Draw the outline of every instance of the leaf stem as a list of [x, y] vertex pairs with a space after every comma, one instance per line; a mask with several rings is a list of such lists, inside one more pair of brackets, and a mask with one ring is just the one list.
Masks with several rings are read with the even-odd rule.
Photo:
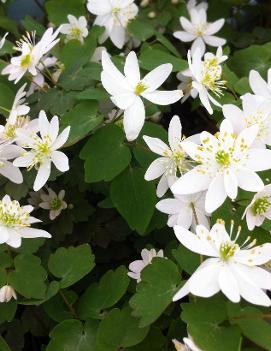
[[59, 293], [63, 300], [66, 305], [72, 314], [74, 318], [80, 320], [80, 319], [72, 304], [71, 305], [65, 296], [63, 292], [64, 291], [59, 290]]

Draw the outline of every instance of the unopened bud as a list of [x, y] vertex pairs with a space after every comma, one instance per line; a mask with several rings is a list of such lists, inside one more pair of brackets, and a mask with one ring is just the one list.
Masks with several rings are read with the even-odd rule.
[[5, 302], [9, 302], [12, 298], [17, 299], [17, 296], [15, 291], [11, 286], [7, 285], [4, 285], [0, 290], [0, 301], [1, 303]]

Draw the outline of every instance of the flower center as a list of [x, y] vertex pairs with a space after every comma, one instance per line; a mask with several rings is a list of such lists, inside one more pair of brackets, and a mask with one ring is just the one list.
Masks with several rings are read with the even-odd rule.
[[112, 13], [114, 14], [118, 14], [120, 12], [120, 8], [116, 7], [112, 9]]
[[62, 205], [62, 201], [58, 198], [55, 198], [51, 200], [50, 204], [50, 208], [54, 210], [56, 210], [60, 209]]
[[220, 256], [221, 260], [226, 261], [227, 261], [232, 257], [233, 257], [237, 250], [238, 250], [239, 246], [239, 245], [233, 242], [229, 241], [221, 244], [220, 249]]
[[35, 155], [32, 165], [30, 165], [29, 169], [31, 169], [34, 165], [41, 164], [47, 159], [48, 155], [50, 155], [52, 150], [51, 149], [52, 141], [51, 143], [51, 138], [47, 135], [42, 139], [37, 136], [34, 136], [34, 139], [36, 142], [33, 148], [34, 148]]
[[134, 93], [138, 96], [139, 96], [148, 88], [143, 82], [139, 82], [136, 86], [134, 90]]
[[207, 27], [206, 24], [199, 24], [195, 27], [194, 31], [194, 34], [198, 36], [200, 36], [204, 35]]
[[72, 27], [71, 30], [71, 36], [74, 38], [80, 38], [80, 37], [82, 33], [80, 28], [76, 27]]
[[7, 124], [5, 127], [5, 132], [4, 132], [7, 139], [13, 139], [16, 135], [16, 130], [25, 126], [29, 123], [29, 118], [27, 117], [17, 117], [16, 123], [14, 124]]
[[214, 57], [209, 59], [205, 59], [203, 63], [202, 64], [202, 78], [201, 83], [207, 87], [208, 89], [212, 91], [218, 96], [222, 95], [222, 89], [226, 89], [225, 88], [226, 81], [222, 80], [221, 79], [222, 71], [221, 66], [220, 66], [216, 57]]
[[20, 64], [22, 68], [26, 68], [30, 65], [31, 61], [31, 55], [29, 54], [26, 55], [22, 57], [24, 58], [21, 59], [21, 63]]
[[29, 217], [29, 213], [23, 210], [20, 206], [18, 202], [19, 201], [14, 200], [8, 205], [2, 201], [0, 201], [0, 221], [4, 226], [11, 227], [21, 226], [22, 227], [28, 226], [30, 225], [25, 222], [27, 221]]
[[215, 159], [218, 164], [224, 167], [228, 167], [230, 165], [231, 161], [230, 154], [224, 151], [225, 150], [222, 150], [218, 151], [215, 155]]
[[252, 211], [255, 216], [257, 215], [261, 215], [265, 214], [265, 213], [268, 209], [270, 207], [271, 203], [268, 199], [269, 198], [264, 197], [262, 198], [258, 198], [254, 203], [252, 207]]

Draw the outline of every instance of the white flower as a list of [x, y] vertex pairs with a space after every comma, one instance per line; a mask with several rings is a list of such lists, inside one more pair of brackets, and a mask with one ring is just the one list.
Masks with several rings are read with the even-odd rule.
[[0, 292], [0, 303], [2, 303], [9, 302], [13, 297], [16, 301], [17, 300], [17, 296], [15, 290], [10, 286], [8, 285], [4, 285], [6, 286], [1, 287]]
[[30, 108], [25, 104], [25, 99], [26, 93], [24, 90], [27, 84], [26, 82], [18, 91], [16, 94], [8, 119], [9, 123], [11, 124], [15, 124], [17, 120], [17, 118], [23, 116], [27, 115], [30, 110]]
[[150, 181], [161, 177], [157, 187], [157, 196], [162, 197], [178, 178], [177, 177], [177, 172], [183, 173], [191, 169], [191, 165], [186, 156], [186, 154], [182, 148], [182, 142], [184, 138], [182, 135], [182, 128], [180, 120], [178, 116], [174, 116], [169, 123], [168, 136], [169, 146], [165, 144], [162, 140], [144, 135], [143, 138], [146, 143], [151, 150], [153, 152], [161, 156], [152, 162], [145, 174], [145, 180]]
[[20, 170], [9, 161], [17, 157], [21, 156], [24, 152], [24, 150], [20, 147], [15, 145], [5, 144], [0, 144], [0, 174], [16, 184], [21, 184], [23, 181], [23, 177]]
[[82, 16], [77, 19], [74, 15], [69, 15], [67, 16], [69, 23], [64, 24], [61, 26], [60, 33], [65, 34], [66, 36], [67, 41], [72, 40], [77, 40], [81, 42], [83, 45], [84, 39], [84, 38], [88, 36], [87, 22], [86, 17]]
[[259, 127], [255, 125], [245, 129], [239, 135], [233, 134], [233, 128], [229, 120], [223, 120], [220, 127], [220, 132], [214, 136], [207, 132], [202, 132], [200, 137], [202, 145], [200, 146], [194, 143], [187, 141], [182, 142], [182, 147], [189, 156], [199, 164], [196, 167], [181, 177], [171, 188], [174, 194], [189, 194], [207, 190], [205, 208], [208, 213], [211, 213], [221, 206], [227, 197], [234, 199], [237, 197], [238, 187], [246, 191], [258, 192], [262, 190], [264, 185], [261, 179], [255, 172], [266, 170], [271, 168], [271, 150], [252, 148], [251, 147], [258, 133]]
[[124, 118], [123, 123], [126, 136], [129, 141], [135, 140], [143, 127], [145, 119], [145, 110], [142, 98], [144, 98], [155, 104], [162, 105], [166, 105], [174, 103], [182, 97], [182, 91], [178, 90], [172, 91], [161, 91], [157, 90], [164, 82], [172, 71], [172, 64], [165, 64], [161, 65], [150, 72], [142, 79], [140, 79], [140, 72], [137, 58], [135, 52], [130, 52], [126, 59], [124, 69], [125, 76], [118, 70], [112, 62], [107, 52], [103, 51], [102, 54], [102, 60], [103, 70], [101, 76], [102, 83], [107, 92], [111, 95], [112, 102], [119, 108], [124, 110]]
[[[221, 105], [211, 96], [209, 92], [211, 92], [218, 96], [222, 95], [222, 91], [225, 87], [225, 81], [221, 80], [222, 74], [222, 70], [221, 63], [227, 59], [227, 56], [223, 55], [221, 47], [219, 47], [215, 56], [211, 53], [206, 53], [204, 56], [204, 60], [202, 60], [200, 50], [196, 49], [191, 58], [190, 50], [188, 53], [188, 62], [192, 78], [192, 82], [191, 89], [194, 88], [198, 92], [201, 102], [210, 114], [212, 114], [213, 110], [210, 103], [211, 102], [215, 105], [220, 107]], [[194, 97], [196, 95], [194, 91], [193, 93]]]
[[46, 195], [45, 191], [42, 189], [40, 189], [40, 190], [36, 192], [32, 191], [29, 192], [29, 196], [30, 196], [27, 200], [29, 204], [33, 206], [35, 209], [39, 208], [39, 205], [42, 201], [41, 196], [42, 194]]
[[39, 207], [43, 209], [49, 210], [49, 217], [52, 221], [53, 220], [58, 216], [60, 215], [61, 211], [67, 208], [67, 203], [63, 200], [65, 195], [65, 191], [61, 190], [57, 195], [52, 189], [48, 188], [48, 194], [41, 194], [40, 197], [42, 201], [39, 203]]
[[253, 147], [263, 148], [267, 145], [271, 145], [271, 107], [270, 103], [260, 96], [254, 95], [248, 93], [241, 97], [242, 101], [242, 110], [238, 107], [231, 104], [227, 104], [222, 106], [222, 110], [225, 118], [231, 121], [235, 133], [240, 133], [244, 129], [250, 126], [257, 124], [259, 128], [259, 131], [255, 140]]
[[270, 260], [271, 256], [271, 244], [269, 243], [254, 247], [255, 241], [245, 246], [250, 237], [245, 242], [240, 248], [236, 241], [240, 233], [240, 227], [236, 236], [233, 240], [232, 235], [233, 224], [232, 223], [230, 236], [226, 230], [224, 224], [218, 223], [212, 227], [211, 232], [202, 225], [197, 226], [196, 234], [178, 226], [173, 227], [177, 238], [185, 247], [192, 251], [202, 255], [212, 257], [205, 260], [193, 274], [185, 284], [173, 298], [173, 302], [182, 298], [190, 292], [196, 296], [205, 297], [213, 296], [221, 290], [224, 295], [234, 303], [239, 303], [241, 296], [247, 301], [253, 304], [267, 306], [271, 305], [270, 299], [263, 290], [267, 289], [271, 289], [271, 273], [257, 266], [262, 265]]
[[178, 340], [174, 339], [172, 341], [175, 347], [176, 351], [203, 351], [197, 347], [194, 342], [192, 338], [190, 336], [187, 338], [183, 338], [183, 340], [184, 344], [180, 343]]
[[34, 133], [38, 132], [38, 120], [37, 118], [32, 120], [27, 116], [25, 117], [17, 117], [16, 123], [13, 124], [9, 123], [9, 118], [4, 126], [0, 125], [0, 143], [7, 142], [12, 143], [10, 142], [15, 142], [20, 146], [21, 146], [21, 142], [19, 137], [18, 137], [17, 133], [18, 129], [22, 133], [29, 133], [34, 132]]
[[38, 171], [33, 187], [34, 191], [37, 191], [43, 187], [49, 178], [51, 171], [51, 162], [53, 162], [57, 169], [62, 172], [66, 172], [69, 168], [69, 161], [67, 157], [63, 152], [57, 151], [60, 148], [65, 144], [68, 138], [70, 130], [70, 127], [66, 127], [58, 136], [59, 130], [59, 121], [57, 116], [54, 116], [50, 122], [48, 120], [44, 111], [41, 111], [39, 115], [39, 127], [40, 137], [36, 134], [28, 134], [16, 132], [24, 143], [23, 147], [31, 149], [30, 151], [26, 152], [22, 156], [15, 159], [13, 164], [18, 167], [26, 167], [30, 169], [35, 166]]
[[160, 211], [169, 215], [168, 221], [167, 223], [169, 227], [173, 227], [176, 225], [178, 225], [188, 229], [192, 226], [193, 230], [197, 224], [202, 224], [209, 229], [209, 222], [208, 218], [209, 214], [207, 214], [204, 207], [205, 205], [205, 192], [201, 192], [196, 194], [188, 195], [176, 195], [175, 198], [170, 198], [164, 199], [160, 201], [156, 204], [156, 208]]
[[33, 32], [32, 36], [28, 33], [18, 42], [15, 48], [21, 55], [12, 58], [10, 64], [2, 70], [2, 74], [6, 74], [9, 75], [8, 79], [17, 83], [28, 71], [31, 75], [36, 76], [38, 72], [38, 65], [43, 56], [49, 52], [53, 46], [57, 44], [59, 40], [57, 37], [59, 33], [60, 28], [53, 32], [53, 28], [49, 28], [43, 35], [40, 41], [35, 45], [35, 35]]
[[270, 101], [271, 103], [271, 68], [269, 68], [267, 75], [267, 82], [265, 81], [257, 71], [253, 70], [250, 71], [249, 76], [249, 83], [252, 90], [254, 94], [262, 97]]
[[247, 207], [244, 213], [243, 217], [246, 216], [246, 220], [247, 224], [249, 230], [253, 230], [256, 226], [258, 227], [262, 225], [265, 219], [271, 220], [271, 184], [265, 186], [263, 190], [257, 193], [253, 198], [251, 202]]
[[2, 49], [2, 47], [3, 47], [5, 43], [6, 37], [8, 34], [8, 32], [6, 33], [5, 34], [0, 41], [0, 49]]
[[207, 22], [207, 9], [206, 5], [202, 5], [192, 6], [196, 4], [190, 3], [188, 7], [190, 17], [190, 21], [186, 18], [182, 16], [180, 17], [180, 21], [183, 31], [176, 31], [173, 35], [178, 39], [184, 42], [193, 42], [191, 49], [193, 55], [197, 47], [200, 51], [201, 55], [203, 55], [206, 49], [206, 44], [212, 46], [217, 47], [225, 45], [226, 41], [225, 39], [214, 36], [222, 27], [224, 25], [225, 19], [220, 19], [213, 22]]
[[129, 264], [129, 269], [128, 276], [132, 278], [137, 280], [137, 282], [141, 282], [141, 273], [144, 268], [152, 262], [153, 258], [158, 257], [164, 257], [163, 250], [156, 251], [155, 249], [147, 250], [149, 249], [142, 249], [141, 254], [142, 260], [137, 260]]
[[43, 230], [39, 229], [31, 228], [31, 224], [40, 222], [40, 220], [29, 215], [33, 211], [33, 207], [29, 205], [24, 206], [20, 206], [19, 202], [15, 200], [11, 201], [11, 198], [6, 194], [0, 202], [0, 229], [1, 233], [0, 240], [0, 244], [5, 243], [12, 247], [17, 248], [21, 246], [22, 238], [35, 238], [40, 237], [51, 238], [51, 235], [47, 232]]
[[105, 31], [99, 39], [99, 42], [102, 43], [106, 41], [109, 36], [114, 45], [120, 49], [124, 46], [125, 42], [127, 41], [126, 28], [129, 22], [137, 16], [138, 11], [138, 7], [134, 4], [134, 0], [88, 0], [87, 7], [90, 12], [97, 16], [94, 22], [94, 25], [105, 27]]
[[182, 103], [186, 101], [189, 97], [190, 96], [195, 99], [198, 95], [198, 91], [194, 88], [192, 82], [193, 84], [192, 74], [190, 70], [191, 69], [187, 69], [183, 71], [182, 71], [177, 74], [177, 79], [181, 81], [182, 82], [178, 85], [178, 89], [180, 89], [183, 91], [184, 95], [181, 100]]

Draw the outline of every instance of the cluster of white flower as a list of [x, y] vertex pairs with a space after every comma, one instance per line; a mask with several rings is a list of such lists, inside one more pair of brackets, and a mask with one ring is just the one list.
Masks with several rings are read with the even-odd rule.
[[[249, 236], [241, 246], [238, 241], [241, 228], [237, 229], [237, 234], [233, 237], [234, 223], [231, 223], [230, 235], [227, 231], [224, 221], [220, 220], [210, 229], [209, 219], [212, 213], [218, 209], [228, 197], [234, 201], [237, 197], [239, 188], [256, 194], [244, 212], [249, 230], [253, 230], [255, 226], [260, 226], [266, 218], [271, 220], [271, 184], [265, 186], [257, 172], [271, 169], [271, 151], [267, 148], [271, 143], [271, 68], [268, 72], [267, 82], [253, 69], [249, 76], [250, 87], [254, 94], [248, 93], [241, 97], [242, 109], [232, 104], [222, 105], [211, 94], [219, 98], [226, 86], [226, 82], [222, 79], [222, 64], [228, 57], [223, 55], [221, 47], [226, 41], [213, 35], [224, 25], [224, 18], [212, 23], [207, 22], [207, 3], [197, 4], [195, 0], [190, 0], [187, 5], [191, 21], [181, 16], [180, 21], [184, 31], [175, 32], [173, 36], [185, 42], [193, 41], [192, 49], [188, 51], [188, 69], [177, 76], [182, 82], [179, 88], [184, 91], [183, 101], [190, 97], [195, 98], [199, 96], [201, 102], [209, 113], [214, 113], [211, 103], [221, 109], [225, 118], [222, 122], [218, 132], [214, 135], [204, 131], [198, 135], [193, 135], [186, 139], [182, 133], [182, 127], [178, 116], [174, 116], [170, 122], [168, 132], [169, 147], [160, 139], [147, 136], [143, 137], [150, 150], [160, 156], [152, 162], [145, 174], [145, 179], [149, 181], [160, 178], [157, 188], [157, 197], [163, 197], [170, 187], [174, 197], [163, 199], [156, 204], [158, 210], [169, 215], [168, 226], [174, 228], [175, 234], [180, 243], [190, 250], [207, 257], [172, 300], [179, 300], [189, 293], [203, 297], [209, 297], [220, 291], [232, 302], [239, 302], [241, 297], [251, 303], [264, 306], [271, 306], [271, 300], [265, 290], [271, 290], [271, 273], [260, 267], [271, 260], [271, 244], [267, 243], [259, 246]], [[121, 83], [122, 93], [111, 82], [112, 100], [118, 107], [124, 109], [128, 107], [128, 90], [124, 89], [123, 76], [114, 79]], [[175, 349], [199, 350], [190, 339], [186, 339], [185, 346], [174, 339]], [[133, 80], [133, 87], [142, 86], [140, 92], [144, 98], [149, 98], [145, 94], [149, 85], [144, 79], [139, 82], [139, 78]], [[132, 262], [131, 267], [140, 267], [139, 272], [145, 267], [147, 260]], [[209, 52], [205, 53], [206, 44], [218, 47], [215, 55]], [[156, 88], [163, 82], [162, 77], [159, 84], [154, 84]], [[135, 68], [129, 74], [134, 77]], [[127, 135], [127, 124], [123, 125]], [[137, 123], [133, 118], [133, 127]], [[114, 97], [117, 89], [118, 97]], [[190, 232], [191, 227], [196, 234]], [[167, 103], [174, 103], [173, 99]]]

